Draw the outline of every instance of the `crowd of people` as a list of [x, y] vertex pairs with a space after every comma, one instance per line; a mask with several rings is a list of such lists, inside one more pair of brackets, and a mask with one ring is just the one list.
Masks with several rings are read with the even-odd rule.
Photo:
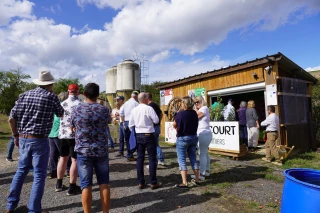
[[[7, 213], [12, 213], [18, 205], [24, 180], [29, 171], [33, 169], [34, 179], [28, 205], [29, 212], [42, 212], [41, 200], [44, 193], [45, 178], [57, 178], [55, 192], [63, 192], [63, 179], [67, 171], [69, 178], [69, 187], [66, 195], [82, 194], [82, 205], [85, 213], [91, 213], [93, 176], [95, 172], [100, 191], [101, 203], [103, 212], [109, 212], [110, 204], [109, 169], [109, 153], [114, 151], [114, 145], [109, 128], [110, 122], [118, 127], [119, 150], [116, 156], [125, 157], [127, 161], [136, 161], [137, 175], [137, 187], [144, 190], [147, 186], [144, 174], [144, 168], [145, 152], [147, 151], [149, 163], [149, 187], [153, 190], [160, 188], [162, 184], [157, 177], [157, 169], [159, 164], [164, 165], [164, 155], [159, 145], [160, 125], [163, 115], [161, 109], [152, 99], [152, 94], [134, 91], [128, 101], [124, 102], [124, 96], [116, 96], [116, 106], [112, 111], [96, 101], [100, 93], [98, 84], [90, 83], [84, 87], [85, 102], [83, 102], [78, 98], [79, 88], [77, 84], [69, 84], [67, 94], [63, 93], [58, 96], [51, 92], [55, 81], [50, 72], [43, 70], [33, 82], [39, 86], [20, 95], [9, 116], [9, 124], [12, 131], [12, 143], [19, 148], [19, 157], [18, 168], [11, 183], [7, 206]], [[181, 182], [173, 186], [178, 189], [187, 189], [191, 186], [199, 186], [201, 181], [210, 175], [210, 158], [208, 152], [208, 148], [212, 138], [212, 133], [210, 129], [210, 113], [205, 101], [200, 95], [194, 99], [187, 96], [182, 98], [182, 108], [176, 115], [173, 124], [177, 131], [177, 137], [176, 146], [179, 168], [181, 175]], [[268, 107], [270, 115], [261, 125], [266, 125], [270, 130], [268, 134], [267, 152], [265, 160], [270, 161], [270, 154], [275, 155], [273, 142], [277, 137], [275, 121], [274, 107]], [[247, 122], [240, 125], [247, 125], [249, 131], [248, 123], [255, 127], [256, 115], [251, 108], [245, 109], [246, 104], [242, 103], [241, 108], [238, 112], [240, 118], [246, 118]], [[191, 183], [187, 182], [187, 155], [189, 159], [193, 172]], [[13, 146], [10, 145], [7, 161], [12, 161], [12, 154]], [[200, 168], [196, 158], [197, 148], [200, 156]], [[80, 186], [76, 185], [78, 175], [80, 180]], [[49, 162], [50, 174], [46, 175]], [[255, 143], [254, 139], [249, 139], [249, 143]], [[124, 156], [124, 148], [126, 144], [126, 155]], [[233, 109], [230, 102], [229, 110]], [[137, 158], [133, 157], [136, 151]], [[255, 103], [251, 103], [252, 109]]]

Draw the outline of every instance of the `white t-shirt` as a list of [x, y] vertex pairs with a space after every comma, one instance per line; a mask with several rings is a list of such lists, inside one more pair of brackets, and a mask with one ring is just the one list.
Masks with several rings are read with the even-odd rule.
[[207, 106], [202, 106], [199, 110], [200, 113], [201, 111], [204, 115], [203, 117], [199, 119], [199, 121], [197, 133], [199, 135], [203, 133], [211, 132], [210, 131], [210, 115], [209, 110]]

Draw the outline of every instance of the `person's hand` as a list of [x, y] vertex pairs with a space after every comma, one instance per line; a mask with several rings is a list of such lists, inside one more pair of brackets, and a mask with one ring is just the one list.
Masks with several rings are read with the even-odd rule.
[[14, 137], [14, 142], [15, 146], [19, 148], [19, 136], [15, 136], [17, 137]]

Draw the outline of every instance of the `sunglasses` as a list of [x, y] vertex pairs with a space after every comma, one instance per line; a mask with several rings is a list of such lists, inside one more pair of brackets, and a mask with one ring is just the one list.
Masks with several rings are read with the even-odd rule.
[[198, 100], [197, 102], [193, 102], [196, 104], [199, 104]]

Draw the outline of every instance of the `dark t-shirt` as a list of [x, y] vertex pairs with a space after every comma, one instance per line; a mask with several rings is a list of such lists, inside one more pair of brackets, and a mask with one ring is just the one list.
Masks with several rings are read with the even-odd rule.
[[153, 108], [157, 115], [160, 121], [160, 116], [162, 112], [160, 108], [155, 102], [152, 102], [148, 104], [149, 106]]
[[198, 124], [198, 118], [197, 113], [193, 110], [184, 110], [186, 111], [182, 111], [176, 114], [175, 121], [177, 124], [178, 128], [177, 133], [177, 137], [186, 136], [190, 136], [195, 135], [197, 134]]

